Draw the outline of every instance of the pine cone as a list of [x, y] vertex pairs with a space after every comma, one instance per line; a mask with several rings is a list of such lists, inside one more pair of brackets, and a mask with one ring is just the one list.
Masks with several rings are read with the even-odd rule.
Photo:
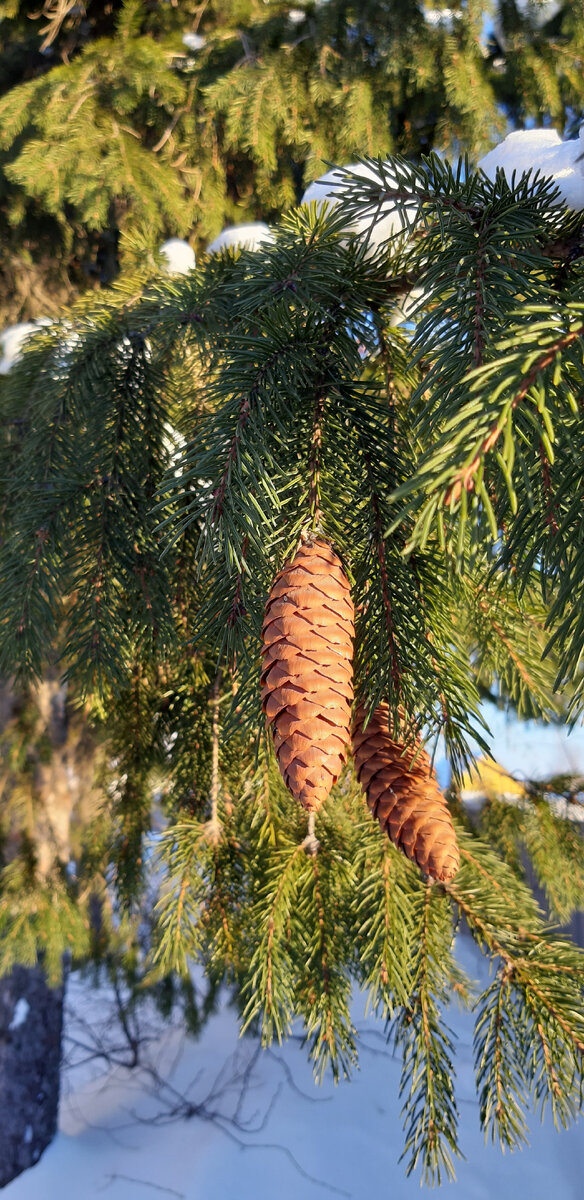
[[354, 613], [348, 580], [340, 560], [327, 541], [316, 539], [301, 546], [295, 556], [275, 577], [266, 606], [263, 630], [262, 703], [267, 723], [271, 727], [279, 766], [288, 789], [309, 811], [317, 810], [329, 794], [347, 758], [347, 748], [350, 741], [350, 716], [353, 697], [352, 668]]
[[459, 866], [459, 855], [453, 823], [444, 797], [439, 787], [427, 753], [418, 745], [404, 750], [404, 746], [393, 740], [389, 731], [389, 707], [381, 703], [375, 710], [364, 730], [365, 708], [361, 705], [357, 710], [353, 726], [352, 743], [357, 776], [365, 791], [369, 808], [393, 842], [429, 876], [446, 882], [455, 875]]

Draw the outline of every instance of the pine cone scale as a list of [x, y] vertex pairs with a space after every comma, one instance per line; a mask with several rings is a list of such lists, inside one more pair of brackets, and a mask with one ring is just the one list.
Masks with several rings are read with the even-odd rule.
[[267, 623], [262, 631], [264, 635], [270, 634], [270, 642], [282, 639], [290, 641], [301, 650], [319, 650], [319, 639], [328, 644], [338, 645], [347, 650], [352, 650], [352, 639], [348, 637], [345, 629], [334, 620], [331, 620], [331, 613], [326, 611], [317, 615], [313, 623], [303, 616], [291, 616], [281, 615]]
[[[337, 731], [341, 724], [345, 712], [344, 708], [332, 709], [328, 710], [317, 723], [314, 719], [318, 711], [314, 706], [304, 707], [299, 715], [292, 710], [301, 706], [288, 706], [281, 714], [277, 727], [278, 734], [282, 731], [281, 737], [287, 737], [294, 733], [301, 732], [305, 728], [307, 720], [311, 722], [311, 736], [315, 739], [320, 738], [324, 740], [331, 735], [337, 736], [344, 746], [345, 744], [343, 738]], [[276, 736], [276, 730], [274, 730], [274, 739]]]
[[342, 578], [331, 575], [327, 580], [326, 588], [320, 585], [320, 576], [309, 573], [292, 572], [285, 579], [280, 578], [271, 590], [271, 594], [274, 599], [278, 599], [283, 595], [291, 595], [294, 600], [302, 602], [313, 598], [306, 593], [316, 592], [319, 598], [338, 601], [342, 606], [346, 606], [346, 591]]
[[277, 661], [269, 666], [260, 679], [261, 685], [271, 690], [284, 685], [297, 686], [300, 680], [303, 690], [310, 689], [315, 692], [323, 688], [330, 692], [338, 693], [350, 701], [352, 700], [352, 685], [347, 681], [347, 676], [339, 673], [336, 668], [331, 667], [328, 677], [324, 672], [312, 670], [303, 671], [299, 668], [293, 671], [286, 665], [282, 665]]
[[389, 707], [382, 703], [375, 710], [364, 729], [365, 709], [360, 705], [355, 716], [352, 743], [357, 776], [366, 794], [370, 810], [392, 841], [429, 876], [445, 882], [458, 871], [459, 856], [453, 824], [446, 802], [440, 790], [427, 753], [417, 745], [410, 748], [392, 737], [389, 728]]
[[[313, 658], [304, 649], [300, 649], [291, 643], [283, 644], [283, 639], [273, 644], [279, 646], [277, 651], [271, 651], [271, 647], [263, 651], [265, 671], [268, 662], [273, 661], [296, 663], [298, 661], [307, 665], [313, 666]], [[352, 671], [352, 667], [344, 655], [340, 653], [337, 647], [327, 647], [321, 636], [318, 648], [318, 657], [319, 667], [330, 665], [341, 666], [348, 671]]]
[[341, 563], [331, 546], [319, 539], [300, 547], [293, 561], [287, 564], [276, 576], [269, 595], [262, 628], [262, 668], [260, 678], [262, 702], [267, 724], [271, 729], [276, 756], [286, 785], [295, 797], [309, 810], [316, 810], [326, 798], [346, 761], [350, 732], [350, 714], [353, 695], [352, 678], [352, 651], [354, 615], [347, 578]]

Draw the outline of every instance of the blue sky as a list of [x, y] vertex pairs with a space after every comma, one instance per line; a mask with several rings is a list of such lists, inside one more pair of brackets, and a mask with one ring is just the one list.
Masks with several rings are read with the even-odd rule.
[[485, 709], [485, 715], [492, 732], [492, 750], [496, 759], [517, 777], [532, 778], [544, 778], [560, 772], [584, 773], [584, 727], [578, 726], [570, 733], [565, 727], [545, 724], [535, 721], [521, 722], [489, 705]]
[[[520, 721], [512, 715], [504, 713], [490, 704], [485, 704], [483, 712], [492, 734], [490, 741], [492, 752], [496, 760], [519, 779], [545, 779], [559, 773], [584, 774], [584, 726], [578, 726], [570, 733], [566, 727], [546, 724], [534, 721]], [[449, 781], [449, 767], [438, 751], [435, 765], [439, 780], [444, 787]]]

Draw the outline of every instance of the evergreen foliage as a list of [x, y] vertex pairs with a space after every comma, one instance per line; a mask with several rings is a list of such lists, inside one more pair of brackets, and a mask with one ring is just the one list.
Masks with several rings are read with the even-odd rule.
[[[451, 1177], [457, 1152], [455, 1046], [441, 1013], [452, 993], [476, 1007], [476, 1073], [484, 1130], [506, 1147], [522, 1143], [529, 1105], [566, 1124], [580, 1108], [584, 1043], [583, 954], [549, 927], [548, 917], [565, 920], [584, 900], [583, 842], [540, 801], [489, 810], [479, 831], [457, 811], [461, 869], [449, 884], [430, 884], [380, 833], [348, 768], [311, 828], [281, 783], [264, 736], [259, 697], [259, 639], [265, 601], [274, 575], [306, 533], [331, 539], [350, 576], [356, 612], [356, 696], [370, 708], [383, 700], [433, 747], [441, 734], [457, 780], [485, 726], [480, 701], [486, 694], [530, 717], [582, 716], [581, 536], [582, 218], [566, 213], [543, 180], [489, 181], [467, 161], [451, 168], [430, 149], [454, 144], [476, 157], [501, 124], [503, 103], [514, 120], [582, 112], [581, 81], [574, 67], [584, 33], [582, 5], [567, 6], [542, 33], [530, 11], [502, 5], [504, 46], [481, 48], [482, 8], [468, 2], [449, 26], [399, 2], [310, 5], [295, 25], [286, 4], [242, 2], [221, 7], [114, 5], [106, 29], [87, 3], [87, 28], [72, 9], [49, 42], [65, 60], [7, 91], [0, 104], [6, 160], [5, 220], [53, 222], [65, 249], [124, 229], [134, 268], [104, 293], [90, 292], [32, 339], [1, 389], [0, 672], [31, 695], [47, 672], [66, 676], [70, 705], [87, 706], [100, 744], [100, 810], [81, 829], [74, 880], [56, 865], [43, 879], [28, 841], [5, 842], [0, 897], [1, 968], [43, 955], [54, 974], [64, 951], [103, 959], [117, 947], [126, 966], [135, 958], [145, 894], [156, 915], [143, 985], [165, 992], [198, 959], [211, 983], [231, 986], [245, 1028], [259, 1029], [265, 1042], [286, 1036], [299, 1018], [316, 1074], [348, 1075], [358, 1053], [349, 1000], [356, 983], [387, 1023], [402, 1054], [406, 1169], [430, 1181]], [[294, 207], [278, 225], [275, 244], [213, 256], [185, 277], [164, 280], [146, 252], [164, 232], [216, 233], [225, 219], [276, 215], [328, 161], [384, 150], [392, 159], [364, 159], [374, 178], [355, 172], [347, 199], [332, 213]], [[374, 253], [345, 231], [348, 219], [389, 201], [402, 209], [405, 231]], [[454, 930], [462, 919], [495, 970], [490, 986], [478, 997], [453, 957]], [[53, 193], [34, 158], [52, 142], [57, 111], [72, 118], [59, 127]], [[180, 39], [186, 14], [208, 40], [190, 63]], [[522, 875], [524, 846], [549, 905], [544, 915]], [[11, 4], [6, 32], [17, 34], [28, 6]], [[24, 729], [17, 718], [2, 733], [13, 754]], [[408, 321], [400, 307], [416, 286], [418, 302]], [[10, 806], [22, 802], [12, 776], [5, 785]], [[149, 838], [155, 811], [166, 819], [162, 834]]]
[[[581, 952], [551, 935], [500, 834], [501, 858], [473, 831], [459, 832], [463, 866], [451, 885], [431, 886], [381, 837], [349, 772], [317, 821], [318, 851], [306, 833], [305, 820], [279, 782], [259, 733], [258, 654], [262, 611], [274, 573], [313, 522], [341, 551], [353, 578], [359, 618], [356, 663], [357, 694], [369, 703], [383, 698], [429, 736], [442, 732], [455, 770], [463, 765], [479, 723], [479, 695], [492, 688], [522, 711], [549, 718], [559, 705], [544, 648], [552, 635], [551, 659], [562, 654], [562, 628], [548, 599], [558, 584], [537, 565], [519, 572], [505, 567], [506, 532], [493, 535], [480, 506], [454, 549], [428, 526], [423, 544], [408, 552], [419, 528], [407, 507], [398, 520], [397, 500], [436, 449], [474, 358], [470, 231], [460, 209], [488, 207], [498, 256], [512, 252], [515, 290], [549, 288], [555, 272], [579, 272], [540, 250], [575, 226], [550, 205], [545, 185], [518, 184], [515, 191], [450, 172], [431, 158], [421, 173], [401, 160], [393, 165], [421, 201], [415, 220], [426, 236], [399, 245], [372, 259], [339, 232], [339, 219], [300, 209], [281, 222], [275, 246], [224, 255], [178, 281], [130, 279], [103, 299], [86, 300], [62, 322], [40, 332], [6, 380], [3, 401], [4, 546], [0, 601], [3, 667], [28, 683], [57, 661], [74, 689], [101, 710], [115, 766], [101, 874], [113, 863], [118, 902], [131, 912], [141, 896], [153, 777], [160, 778], [170, 822], [159, 843], [161, 885], [151, 961], [151, 983], [201, 958], [213, 982], [231, 982], [246, 1026], [260, 1026], [265, 1041], [284, 1036], [299, 1016], [317, 1073], [347, 1074], [357, 1053], [349, 1006], [353, 980], [369, 990], [373, 1006], [391, 1021], [404, 1058], [403, 1090], [407, 1164], [432, 1179], [451, 1174], [457, 1147], [452, 1041], [439, 1013], [452, 988], [468, 990], [452, 959], [453, 914], [462, 914], [481, 947], [499, 964], [495, 983], [477, 1001], [477, 1076], [485, 1128], [507, 1145], [522, 1140], [524, 1105], [549, 1103], [562, 1123], [577, 1109], [582, 1065]], [[553, 911], [563, 918], [581, 901], [581, 841], [538, 807], [514, 837], [524, 840]], [[419, 261], [425, 296], [415, 326], [395, 328], [396, 280], [411, 279]], [[468, 262], [467, 301], [453, 317], [451, 262]], [[511, 310], [512, 301], [494, 273], [492, 309]], [[481, 327], [485, 348], [496, 333], [493, 315]], [[9, 904], [13, 864], [6, 867], [5, 904]]]
[[0, 309], [4, 322], [57, 313], [60, 303], [89, 288], [108, 282], [169, 235], [190, 236], [198, 250], [226, 225], [254, 219], [273, 220], [300, 199], [307, 183], [322, 173], [322, 162], [351, 162], [360, 154], [401, 153], [416, 161], [431, 150], [469, 152], [475, 160], [503, 133], [508, 118], [515, 127], [547, 117], [560, 128], [577, 122], [584, 98], [581, 70], [584, 9], [580, 0], [573, 0], [542, 27], [537, 4], [493, 3], [496, 34], [485, 32], [485, 4], [477, 0], [448, 7], [403, 0], [344, 1], [228, 0], [205, 5], [188, 0], [163, 5], [137, 0], [109, 4], [6, 0], [0, 7], [0, 229], [3, 245], [0, 266]]

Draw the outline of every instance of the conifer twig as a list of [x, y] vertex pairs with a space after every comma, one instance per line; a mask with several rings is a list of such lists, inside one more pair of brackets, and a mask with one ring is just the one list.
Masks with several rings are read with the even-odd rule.
[[[477, 452], [468, 466], [458, 472], [453, 482], [448, 488], [444, 496], [444, 504], [456, 503], [460, 498], [463, 489], [469, 492], [473, 489], [476, 475], [484, 456], [494, 447], [502, 432], [503, 427], [499, 417], [483, 440]], [[578, 328], [558, 339], [541, 354], [522, 381], [520, 386], [511, 402], [511, 411], [515, 410], [524, 399], [536, 380], [539, 373], [553, 363], [558, 353], [569, 346], [584, 334], [584, 324]]]
[[210, 792], [211, 814], [205, 828], [205, 836], [216, 845], [221, 836], [222, 825], [219, 816], [220, 775], [219, 770], [220, 704], [220, 692], [222, 673], [220, 668], [216, 674], [212, 689], [212, 695], [210, 703], [212, 714], [212, 744]]
[[311, 527], [314, 532], [320, 527], [322, 515], [320, 505], [320, 485], [322, 442], [322, 422], [324, 410], [324, 391], [317, 394], [314, 407], [309, 470], [310, 483], [309, 496], [309, 509], [311, 520]]

